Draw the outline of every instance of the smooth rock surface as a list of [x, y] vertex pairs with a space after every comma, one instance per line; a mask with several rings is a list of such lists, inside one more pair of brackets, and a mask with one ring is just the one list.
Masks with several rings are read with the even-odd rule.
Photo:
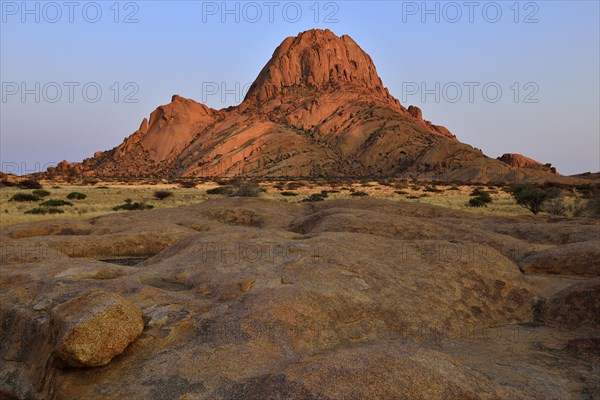
[[[0, 394], [17, 399], [245, 399], [249, 398], [322, 399], [589, 399], [600, 394], [600, 380], [595, 347], [598, 329], [597, 277], [522, 272], [517, 264], [529, 255], [554, 246], [600, 239], [600, 226], [596, 220], [561, 220], [550, 225], [544, 217], [488, 217], [421, 204], [369, 199], [338, 200], [297, 204], [248, 198], [223, 198], [185, 207], [107, 215], [77, 224], [79, 235], [64, 234], [59, 221], [49, 230], [45, 224], [20, 225], [0, 232], [10, 242], [0, 264], [0, 354]], [[141, 311], [144, 327], [141, 336], [108, 364], [99, 368], [66, 368], [55, 354], [54, 315], [87, 315], [75, 321], [90, 320], [121, 301], [88, 301], [85, 294], [98, 291], [121, 296]], [[114, 258], [147, 258], [138, 264], [124, 265], [102, 262], [113, 253]], [[33, 258], [19, 255], [20, 248], [45, 248]]]

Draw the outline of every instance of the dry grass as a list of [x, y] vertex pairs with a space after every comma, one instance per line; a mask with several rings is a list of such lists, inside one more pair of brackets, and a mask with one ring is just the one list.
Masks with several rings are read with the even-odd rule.
[[[155, 209], [195, 204], [210, 198], [216, 198], [220, 196], [206, 194], [206, 190], [220, 186], [217, 182], [200, 183], [194, 188], [183, 188], [178, 184], [139, 184], [130, 182], [116, 183], [99, 183], [93, 186], [70, 185], [63, 183], [45, 182], [44, 188], [52, 193], [44, 199], [65, 199], [68, 194], [74, 191], [84, 193], [88, 197], [83, 200], [72, 200], [73, 206], [63, 206], [64, 214], [46, 215], [37, 215], [25, 214], [25, 211], [38, 207], [38, 203], [23, 203], [8, 201], [16, 192], [31, 192], [15, 188], [0, 188], [0, 225], [4, 226], [46, 219], [84, 219], [115, 212], [111, 209], [128, 198], [134, 201], [153, 205]], [[441, 192], [428, 192], [424, 190], [428, 185], [385, 185], [374, 181], [370, 182], [339, 183], [310, 182], [292, 189], [298, 196], [284, 196], [280, 193], [291, 190], [280, 182], [262, 182], [261, 187], [267, 190], [259, 197], [289, 202], [299, 202], [313, 194], [334, 190], [334, 193], [329, 192], [326, 201], [337, 199], [353, 199], [360, 202], [361, 197], [351, 196], [352, 191], [367, 192], [369, 198], [376, 198], [397, 201], [406, 201], [437, 205], [453, 209], [486, 215], [531, 215], [528, 211], [515, 204], [510, 195], [499, 189], [492, 195], [493, 203], [481, 208], [471, 208], [466, 206], [474, 186], [460, 186], [458, 190], [449, 190], [451, 185], [437, 185]], [[173, 196], [160, 201], [154, 197], [155, 190], [168, 190], [173, 192]], [[409, 197], [427, 195], [413, 200]], [[399, 189], [407, 194], [396, 194]]]

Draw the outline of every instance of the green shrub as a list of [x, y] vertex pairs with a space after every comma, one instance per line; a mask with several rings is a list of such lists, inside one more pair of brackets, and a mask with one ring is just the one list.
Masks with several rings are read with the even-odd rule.
[[49, 196], [51, 194], [49, 191], [42, 189], [35, 189], [37, 190], [33, 190], [32, 193], [33, 194], [39, 198], [41, 198]]
[[69, 199], [74, 200], [82, 200], [86, 198], [88, 196], [84, 194], [79, 192], [72, 192], [67, 195], [68, 200]]
[[425, 192], [434, 193], [439, 193], [443, 192], [443, 190], [438, 188], [434, 186], [429, 186], [424, 189]]
[[124, 210], [129, 211], [142, 210], [146, 210], [154, 208], [154, 206], [146, 204], [143, 202], [135, 202], [135, 203], [130, 199], [125, 199], [125, 203], [124, 204], [113, 207], [113, 210], [116, 211]]
[[541, 211], [543, 203], [545, 202], [548, 197], [548, 193], [545, 191], [535, 186], [528, 184], [516, 184], [511, 187], [509, 191], [515, 200], [517, 204], [531, 211], [535, 216]]
[[211, 189], [209, 189], [205, 192], [210, 195], [231, 195], [233, 192], [233, 188], [230, 186], [222, 186]]
[[481, 197], [477, 196], [470, 199], [467, 205], [470, 207], [487, 207], [488, 202], [484, 201]]
[[163, 200], [169, 197], [173, 196], [173, 192], [165, 190], [158, 190], [154, 192], [154, 197], [157, 199], [162, 201]]
[[73, 204], [72, 203], [61, 199], [51, 199], [40, 203], [41, 206], [48, 207], [49, 207], [72, 206]]
[[29, 193], [16, 193], [16, 194], [12, 196], [9, 200], [10, 201], [25, 202], [35, 202], [39, 200], [39, 197], [33, 194]]
[[482, 204], [487, 205], [487, 204], [492, 202], [492, 199], [489, 193], [479, 188], [477, 188], [473, 190], [471, 194], [469, 195], [473, 197], [472, 200], [471, 198], [468, 205], [472, 207], [479, 207], [482, 206], [478, 204]]
[[363, 197], [368, 196], [368, 193], [361, 191], [356, 191], [351, 193], [351, 196], [358, 197]]
[[27, 179], [18, 183], [19, 188], [24, 189], [42, 189], [42, 185], [39, 182], [32, 179]]
[[314, 193], [316, 194], [312, 194], [307, 198], [303, 199], [302, 202], [316, 202], [323, 201], [326, 199], [320, 194], [318, 194]]
[[284, 191], [280, 193], [283, 196], [289, 197], [292, 196], [297, 196], [298, 194], [298, 193], [290, 191]]

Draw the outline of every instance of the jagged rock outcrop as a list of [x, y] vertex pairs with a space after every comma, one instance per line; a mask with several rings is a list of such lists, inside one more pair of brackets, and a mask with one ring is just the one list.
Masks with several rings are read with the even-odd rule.
[[549, 172], [553, 174], [557, 174], [556, 169], [549, 164], [543, 164], [540, 162], [520, 154], [510, 153], [506, 153], [501, 156], [497, 159], [512, 167], [521, 169], [523, 168], [536, 170]]
[[119, 146], [78, 163], [62, 163], [48, 171], [50, 175], [125, 177], [159, 176], [164, 177], [197, 176], [296, 177], [302, 176], [345, 177], [400, 176], [466, 181], [504, 181], [557, 179], [546, 169], [515, 166], [486, 156], [479, 150], [459, 142], [449, 130], [424, 119], [421, 110], [414, 106], [404, 107], [385, 88], [369, 55], [349, 35], [337, 36], [329, 30], [313, 29], [284, 40], [260, 73], [240, 105], [216, 111], [192, 100], [175, 95], [169, 104], [158, 107], [142, 125]]

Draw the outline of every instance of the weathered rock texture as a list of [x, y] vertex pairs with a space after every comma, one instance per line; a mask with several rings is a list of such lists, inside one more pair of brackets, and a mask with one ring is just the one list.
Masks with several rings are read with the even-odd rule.
[[59, 305], [53, 309], [51, 323], [55, 332], [56, 343], [55, 354], [68, 365], [73, 367], [100, 366], [108, 364], [114, 357], [122, 353], [128, 345], [140, 336], [144, 327], [141, 311], [124, 298], [115, 294], [98, 291], [91, 291]]
[[414, 106], [404, 107], [385, 88], [370, 57], [353, 39], [346, 35], [339, 37], [328, 30], [315, 29], [285, 39], [262, 70], [239, 106], [220, 110], [211, 109], [192, 100], [174, 94], [171, 103], [158, 108], [142, 121], [140, 128], [114, 149], [96, 154], [80, 163], [61, 162], [57, 167], [49, 169], [49, 176], [60, 175], [114, 177], [258, 176], [262, 177], [335, 176], [357, 177], [374, 176], [411, 176], [463, 181], [567, 180], [535, 162], [516, 164], [490, 158], [471, 146], [459, 142], [451, 132], [424, 119], [421, 110]]
[[[582, 241], [600, 240], [599, 223], [584, 219], [553, 222], [551, 226], [539, 217], [484, 217], [421, 204], [370, 200], [339, 200], [308, 204], [294, 204], [256, 199], [226, 198], [187, 207], [108, 215], [81, 222], [59, 221], [12, 226], [1, 231], [0, 296], [0, 393], [8, 398], [25, 399], [392, 399], [596, 399], [600, 386], [594, 347], [598, 342], [598, 278], [553, 274], [521, 272], [517, 263], [553, 248], [570, 247]], [[121, 317], [104, 314], [109, 326], [128, 314], [127, 322], [137, 318], [125, 300], [141, 310], [145, 327], [140, 337], [103, 368], [63, 368], [61, 352], [55, 352], [54, 315], [84, 316], [70, 331], [119, 306], [125, 311]], [[101, 302], [88, 293], [97, 289], [127, 300], [103, 294]], [[147, 259], [133, 266], [121, 261], [133, 257]], [[125, 322], [132, 337], [140, 323]], [[102, 353], [103, 345], [90, 353]]]

